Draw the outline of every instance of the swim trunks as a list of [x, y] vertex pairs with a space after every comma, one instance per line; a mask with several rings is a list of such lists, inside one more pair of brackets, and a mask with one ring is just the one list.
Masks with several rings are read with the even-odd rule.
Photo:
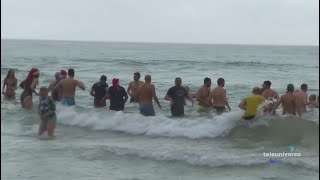
[[74, 97], [63, 97], [61, 100], [61, 102], [62, 104], [72, 106], [70, 105], [75, 105], [75, 101]]
[[197, 110], [203, 112], [207, 112], [211, 109], [209, 107], [205, 107], [200, 105], [197, 105]]
[[145, 116], [155, 116], [155, 112], [153, 106], [153, 104], [140, 104], [140, 114], [144, 115]]
[[213, 106], [214, 110], [215, 109], [218, 114], [220, 114], [226, 111], [226, 108], [225, 107]]
[[43, 119], [41, 119], [43, 123], [46, 123], [51, 120], [54, 121], [58, 120], [57, 119], [55, 111], [54, 113], [47, 117]]

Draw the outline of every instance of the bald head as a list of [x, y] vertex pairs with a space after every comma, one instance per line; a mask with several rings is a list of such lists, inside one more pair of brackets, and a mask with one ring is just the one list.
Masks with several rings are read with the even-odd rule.
[[259, 96], [260, 92], [260, 88], [258, 87], [254, 87], [252, 91], [253, 94], [258, 94]]
[[151, 82], [151, 76], [149, 75], [145, 75], [145, 82]]

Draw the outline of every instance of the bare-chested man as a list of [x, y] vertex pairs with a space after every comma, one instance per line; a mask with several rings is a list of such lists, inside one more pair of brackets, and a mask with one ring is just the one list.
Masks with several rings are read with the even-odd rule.
[[209, 98], [209, 102], [211, 105], [211, 102], [214, 109], [215, 109], [218, 114], [222, 114], [221, 113], [226, 111], [225, 105], [226, 106], [227, 106], [230, 112], [231, 110], [231, 109], [228, 103], [228, 101], [226, 95], [226, 90], [224, 89], [225, 81], [223, 78], [219, 78], [217, 81], [218, 87], [214, 88], [210, 94]]
[[200, 87], [196, 94], [196, 99], [198, 102], [197, 110], [200, 111], [205, 112], [209, 111], [211, 105], [210, 104], [209, 99], [211, 83], [211, 79], [207, 77], [204, 80], [204, 85]]
[[60, 81], [55, 87], [55, 89], [58, 88], [62, 87], [62, 98], [61, 100], [62, 104], [69, 105], [75, 105], [75, 99], [74, 99], [76, 87], [78, 86], [80, 89], [85, 90], [85, 87], [83, 83], [82, 82], [75, 79], [74, 78], [74, 69], [69, 69], [68, 72], [68, 77]]
[[139, 99], [140, 109], [140, 114], [144, 115], [145, 116], [155, 116], [155, 112], [153, 107], [152, 100], [154, 99], [155, 101], [158, 105], [161, 110], [161, 106], [160, 104], [157, 95], [156, 97], [155, 87], [152, 83], [151, 85], [151, 77], [150, 75], [146, 75], [145, 78], [145, 82], [138, 91], [137, 95]]
[[297, 111], [301, 113], [306, 112], [306, 107], [308, 103], [307, 102], [308, 97], [306, 91], [307, 93], [308, 88], [307, 84], [302, 84], [301, 86], [301, 90], [295, 93], [296, 99], [296, 101]]
[[[271, 100], [280, 98], [279, 97], [278, 95], [273, 89], [269, 88], [271, 87], [271, 83], [268, 79], [267, 81], [264, 81], [262, 90], [263, 88], [262, 96], [266, 97], [264, 98]], [[275, 105], [272, 101], [271, 103], [265, 106], [264, 109], [265, 112], [271, 112], [273, 108], [274, 104]]]
[[144, 83], [145, 82], [143, 82], [139, 80], [141, 75], [140, 74], [139, 72], [135, 72], [134, 75], [134, 81], [131, 81], [128, 86], [127, 91], [128, 95], [132, 98], [130, 98], [130, 103], [133, 102], [139, 102], [137, 95], [137, 92]]
[[[285, 115], [287, 114], [296, 115], [296, 98], [294, 94], [294, 88], [293, 84], [288, 84], [287, 87], [287, 93], [283, 95], [282, 95], [273, 108], [271, 112], [271, 113], [275, 113], [275, 110], [280, 106], [278, 105], [282, 104], [283, 108], [282, 114]], [[300, 111], [299, 113], [299, 117], [301, 117]]]

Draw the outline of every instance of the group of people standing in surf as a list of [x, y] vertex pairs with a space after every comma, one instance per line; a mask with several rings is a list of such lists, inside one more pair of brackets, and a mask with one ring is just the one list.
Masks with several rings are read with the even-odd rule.
[[[35, 90], [39, 80], [39, 70], [36, 68], [32, 68], [25, 79], [21, 82], [20, 87], [24, 89], [19, 99], [23, 108], [30, 108], [33, 104], [32, 99], [33, 93], [40, 96], [38, 108], [41, 121], [39, 128], [39, 136], [48, 130], [48, 136], [53, 137], [53, 132], [56, 123], [55, 102], [60, 102], [65, 105], [71, 106], [76, 104], [75, 98], [76, 86], [85, 91], [84, 83], [74, 78], [75, 74], [74, 69], [64, 70], [55, 73], [55, 78], [48, 87], [41, 87], [38, 94]], [[133, 81], [129, 83], [126, 91], [119, 83], [119, 78], [112, 78], [112, 86], [108, 87], [106, 75], [102, 75], [99, 82], [94, 83], [90, 91], [90, 95], [94, 97], [93, 105], [97, 108], [105, 108], [107, 105], [106, 100], [109, 99], [110, 103], [109, 109], [116, 111], [123, 111], [127, 101], [130, 95], [130, 103], [134, 102], [139, 103], [140, 114], [147, 116], [155, 116], [155, 111], [153, 105], [153, 99], [161, 110], [162, 107], [156, 94], [156, 88], [151, 82], [151, 75], [145, 75], [144, 82], [139, 80], [141, 76], [139, 72], [133, 73]], [[275, 113], [276, 110], [281, 104], [283, 108], [283, 114], [300, 115], [306, 111], [306, 107], [315, 108], [319, 108], [319, 98], [314, 94], [310, 95], [308, 100], [307, 92], [308, 88], [307, 84], [301, 84], [301, 90], [295, 90], [292, 84], [287, 84], [287, 92], [280, 97], [271, 87], [271, 81], [264, 81], [262, 88], [258, 87], [254, 87], [252, 91], [252, 95], [247, 96], [242, 99], [238, 106], [245, 111], [242, 119], [249, 120], [254, 118], [257, 112], [258, 106], [267, 99], [276, 100], [269, 103], [263, 108], [265, 112]], [[184, 106], [188, 99], [194, 105], [194, 99], [198, 100], [197, 110], [200, 112], [209, 112], [212, 108], [219, 114], [231, 109], [228, 102], [226, 89], [224, 87], [226, 81], [222, 78], [218, 78], [216, 87], [211, 91], [211, 79], [207, 77], [205, 78], [202, 86], [198, 89], [196, 93], [191, 93], [188, 86], [183, 86], [181, 77], [175, 78], [175, 85], [168, 89], [167, 93], [164, 99], [170, 102], [172, 116], [184, 116]], [[10, 69], [4, 80], [2, 93], [6, 99], [15, 99], [15, 92], [18, 83], [13, 69]], [[52, 96], [47, 96], [50, 91]]]

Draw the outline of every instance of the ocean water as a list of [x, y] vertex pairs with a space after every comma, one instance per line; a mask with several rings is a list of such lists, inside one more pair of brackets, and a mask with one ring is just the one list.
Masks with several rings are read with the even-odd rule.
[[[55, 131], [57, 138], [53, 140], [40, 140], [37, 136], [39, 118], [36, 112], [38, 97], [34, 96], [34, 109], [21, 109], [19, 99], [22, 89], [18, 88], [15, 101], [1, 100], [1, 179], [24, 179], [47, 180], [66, 179], [89, 180], [105, 179], [128, 180], [179, 179], [183, 180], [222, 179], [319, 179], [319, 110], [310, 110], [303, 115], [303, 120], [288, 116], [281, 116], [281, 108], [276, 116], [264, 115], [251, 124], [245, 124], [241, 119], [242, 111], [236, 107], [243, 97], [250, 94], [253, 86], [260, 86], [266, 80], [270, 80], [273, 88], [281, 95], [285, 93], [287, 83], [293, 83], [297, 90], [303, 82], [309, 85], [308, 94], [314, 93], [319, 96], [319, 48], [310, 46], [273, 46], [182, 44], [105, 42], [40, 41], [32, 40], [1, 40], [1, 87], [8, 69], [14, 68], [19, 83], [24, 79], [32, 66], [40, 69], [40, 86], [47, 86], [54, 77], [54, 73], [61, 69], [75, 68], [75, 78], [84, 82], [86, 86], [86, 91], [77, 90], [76, 95], [77, 107], [67, 107], [57, 104], [57, 127]], [[120, 77], [120, 85], [126, 88], [137, 70], [143, 75], [150, 74], [158, 96], [163, 107], [161, 111], [155, 104], [156, 117], [144, 117], [139, 114], [138, 104], [127, 103], [124, 112], [112, 112], [106, 109], [93, 109], [93, 98], [89, 94], [92, 85], [104, 74], [108, 77], [107, 82], [110, 86], [113, 77]], [[213, 112], [201, 114], [188, 101], [185, 110], [186, 117], [180, 118], [170, 118], [170, 105], [163, 99], [168, 89], [173, 86], [175, 77], [181, 77], [184, 85], [188, 85], [194, 93], [202, 84], [205, 77], [212, 78], [212, 88], [216, 87], [216, 81], [220, 76], [225, 79], [228, 99], [232, 110], [221, 115], [217, 115]], [[272, 157], [279, 163], [271, 163], [262, 153], [290, 152], [290, 146], [295, 148], [294, 153], [300, 153], [300, 157]]]

